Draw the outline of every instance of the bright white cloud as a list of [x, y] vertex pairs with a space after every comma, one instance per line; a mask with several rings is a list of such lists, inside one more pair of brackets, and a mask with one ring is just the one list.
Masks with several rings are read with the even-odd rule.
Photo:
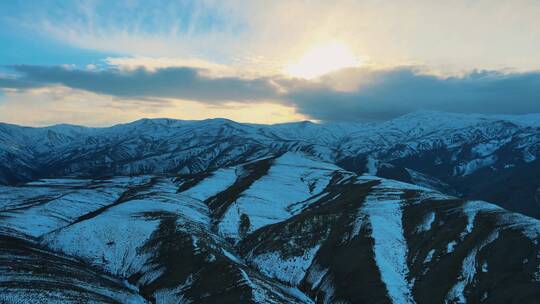
[[[476, 68], [489, 69], [514, 68], [520, 70], [540, 69], [540, 2], [527, 0], [503, 1], [480, 0], [476, 1], [354, 1], [350, 0], [332, 1], [234, 1], [201, 1], [193, 10], [188, 24], [177, 24], [170, 14], [164, 11], [164, 16], [155, 15], [151, 9], [146, 15], [142, 11], [132, 18], [119, 18], [115, 21], [113, 15], [102, 16], [92, 5], [85, 5], [73, 18], [57, 20], [44, 16], [35, 27], [54, 37], [80, 47], [124, 54], [142, 59], [146, 57], [195, 58], [268, 74], [278, 73], [293, 60], [300, 57], [314, 47], [334, 41], [342, 41], [357, 57], [370, 59], [370, 63], [385, 67], [400, 65], [426, 65], [435, 70], [455, 73]], [[219, 26], [204, 28], [204, 17], [206, 12], [211, 12], [222, 21]], [[149, 27], [142, 21], [151, 18], [158, 20], [159, 26]], [[166, 21], [159, 23], [160, 18]]]

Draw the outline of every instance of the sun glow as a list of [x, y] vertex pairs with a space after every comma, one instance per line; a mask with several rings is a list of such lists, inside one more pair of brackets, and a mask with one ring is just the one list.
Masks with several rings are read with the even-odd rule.
[[361, 64], [361, 60], [355, 56], [353, 52], [344, 44], [337, 42], [333, 42], [321, 45], [320, 45], [309, 50], [296, 62], [285, 66], [284, 71], [290, 76], [308, 79], [312, 79], [337, 70], [350, 67], [356, 67]]

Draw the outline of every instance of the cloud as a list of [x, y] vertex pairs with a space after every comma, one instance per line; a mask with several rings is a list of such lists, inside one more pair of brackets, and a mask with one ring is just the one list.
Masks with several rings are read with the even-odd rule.
[[[5, 88], [1, 103], [31, 92], [36, 100], [47, 89], [58, 86], [99, 96], [120, 107], [123, 102], [143, 107], [139, 116], [152, 116], [152, 109], [173, 100], [191, 100], [198, 110], [234, 103], [236, 109], [265, 103], [296, 110], [296, 114], [323, 120], [383, 120], [419, 109], [461, 112], [518, 114], [540, 111], [539, 89], [540, 49], [540, 4], [536, 1], [523, 0], [495, 2], [491, 0], [423, 1], [357, 1], [353, 0], [319, 1], [220, 1], [214, 0], [190, 1], [90, 0], [73, 1], [45, 0], [39, 4], [16, 1], [0, 3], [0, 10], [7, 12], [0, 19], [0, 33], [22, 37], [49, 50], [42, 54], [15, 40], [7, 40], [30, 64], [35, 57], [46, 64], [77, 63], [83, 70], [70, 67], [25, 65], [12, 67], [17, 76], [0, 76], [0, 89]], [[331, 41], [343, 42], [356, 56], [367, 59], [364, 68], [343, 70], [311, 81], [284, 78], [283, 68], [298, 61], [313, 47]], [[474, 68], [506, 71], [509, 66], [513, 72], [467, 72]], [[86, 107], [109, 107], [85, 97]], [[224, 116], [238, 118], [220, 107]], [[408, 67], [403, 65], [423, 66], [423, 71]], [[31, 57], [25, 55], [29, 50], [34, 50]], [[50, 102], [51, 98], [44, 98], [43, 104]], [[82, 51], [92, 54], [83, 56]]]
[[85, 49], [130, 56], [173, 57], [182, 58], [203, 57], [215, 59], [233, 44], [227, 44], [234, 37], [240, 37], [244, 28], [241, 22], [232, 16], [224, 6], [213, 0], [193, 1], [173, 1], [157, 0], [152, 2], [136, 0], [121, 0], [112, 2], [103, 0], [75, 1], [69, 2], [52, 0], [39, 5], [21, 5], [16, 16], [17, 24], [55, 40]]
[[[339, 91], [323, 85], [297, 88], [288, 93], [287, 100], [296, 106], [299, 112], [316, 119], [330, 121], [353, 120], [385, 120], [420, 109], [466, 113], [505, 114], [523, 114], [535, 112], [540, 112], [540, 72], [515, 73], [487, 72], [483, 71], [470, 73], [462, 77], [440, 77], [419, 72], [413, 68], [405, 67], [386, 70], [374, 70], [358, 69], [355, 76], [361, 80], [358, 87], [351, 91]], [[339, 73], [330, 77], [335, 83], [340, 77]], [[353, 77], [349, 70], [345, 76]]]
[[446, 1], [361, 1], [347, 0], [325, 1], [243, 1], [239, 0], [223, 1], [210, 0], [200, 1], [93, 1], [43, 1], [41, 5], [25, 4], [12, 14], [17, 26], [24, 24], [29, 36], [41, 35], [80, 48], [128, 56], [184, 58], [199, 58], [228, 65], [235, 65], [271, 74], [294, 62], [313, 46], [336, 40], [346, 44], [359, 57], [367, 57], [380, 66], [392, 66], [408, 64], [419, 64], [447, 72], [460, 72], [471, 68], [496, 69], [511, 67], [521, 70], [540, 69], [538, 49], [540, 49], [540, 4], [536, 1], [525, 0], [503, 1], [481, 0], [471, 2], [466, 0]]
[[15, 89], [26, 89], [38, 87], [42, 86], [42, 84], [22, 79], [19, 79], [11, 77], [4, 77], [0, 76], [0, 88]]
[[239, 71], [233, 69], [229, 66], [210, 62], [195, 58], [188, 59], [182, 58], [156, 57], [134, 56], [129, 57], [108, 57], [103, 60], [106, 65], [123, 70], [134, 70], [139, 68], [143, 68], [149, 71], [154, 71], [161, 69], [175, 67], [187, 67], [199, 69], [199, 72], [208, 72], [213, 76], [231, 76], [238, 75]]
[[83, 70], [61, 67], [31, 66], [14, 66], [14, 70], [19, 74], [18, 78], [0, 78], [0, 88], [25, 90], [36, 87], [47, 87], [56, 85], [124, 99], [136, 99], [148, 103], [170, 99], [195, 101], [207, 106], [230, 104], [249, 106], [264, 102], [296, 109], [297, 113], [317, 120], [334, 121], [387, 120], [419, 109], [468, 113], [503, 114], [522, 114], [540, 111], [540, 72], [510, 73], [487, 71], [477, 71], [458, 77], [443, 77], [425, 73], [417, 68], [407, 67], [380, 70], [367, 68], [346, 69], [314, 80], [290, 79], [276, 77], [248, 79], [233, 76], [216, 78], [205, 75], [198, 69], [184, 67], [155, 69], [151, 72], [142, 68], [128, 69]]
[[231, 101], [257, 101], [270, 99], [276, 96], [275, 89], [269, 80], [264, 78], [252, 79], [244, 79], [236, 77], [224, 77], [214, 78], [203, 75], [199, 69], [184, 67], [174, 67], [158, 69], [152, 71], [142, 68], [137, 68], [129, 70], [107, 69], [98, 71], [74, 69], [56, 66], [40, 66], [18, 65], [11, 68], [20, 76], [16, 78], [0, 78], [0, 87], [19, 89], [56, 85], [61, 85], [76, 89], [84, 90], [96, 93], [129, 98], [174, 98], [211, 103], [217, 103]]
[[58, 86], [47, 87], [22, 90], [6, 90], [0, 100], [0, 121], [22, 125], [41, 126], [63, 123], [80, 124], [88, 126], [106, 126], [133, 121], [142, 118], [170, 118], [191, 120], [223, 117], [242, 122], [261, 123], [272, 123], [298, 121], [308, 119], [304, 115], [297, 113], [294, 107], [272, 103], [240, 103], [208, 104], [186, 100], [172, 99], [159, 99], [161, 100], [121, 98]]

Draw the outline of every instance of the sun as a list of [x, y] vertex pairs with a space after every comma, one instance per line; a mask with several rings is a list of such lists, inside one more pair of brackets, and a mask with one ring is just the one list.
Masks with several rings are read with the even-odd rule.
[[361, 61], [345, 44], [338, 42], [331, 42], [329, 43], [319, 45], [308, 50], [299, 60], [284, 67], [284, 72], [293, 77], [309, 79], [316, 78], [325, 74], [345, 68], [360, 66]]

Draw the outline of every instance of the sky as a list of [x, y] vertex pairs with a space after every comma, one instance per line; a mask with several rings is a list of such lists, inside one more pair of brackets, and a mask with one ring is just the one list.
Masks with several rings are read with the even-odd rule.
[[145, 118], [160, 117], [183, 119], [227, 118], [242, 122], [275, 123], [303, 120], [322, 121], [381, 121], [419, 110], [493, 114], [523, 114], [540, 112], [540, 2], [535, 0], [415, 1], [356, 0], [314, 1], [277, 0], [273, 1], [207, 0], [191, 1], [93, 0], [85, 1], [14, 0], [0, 2], [0, 122], [39, 126], [63, 123], [104, 126]]

